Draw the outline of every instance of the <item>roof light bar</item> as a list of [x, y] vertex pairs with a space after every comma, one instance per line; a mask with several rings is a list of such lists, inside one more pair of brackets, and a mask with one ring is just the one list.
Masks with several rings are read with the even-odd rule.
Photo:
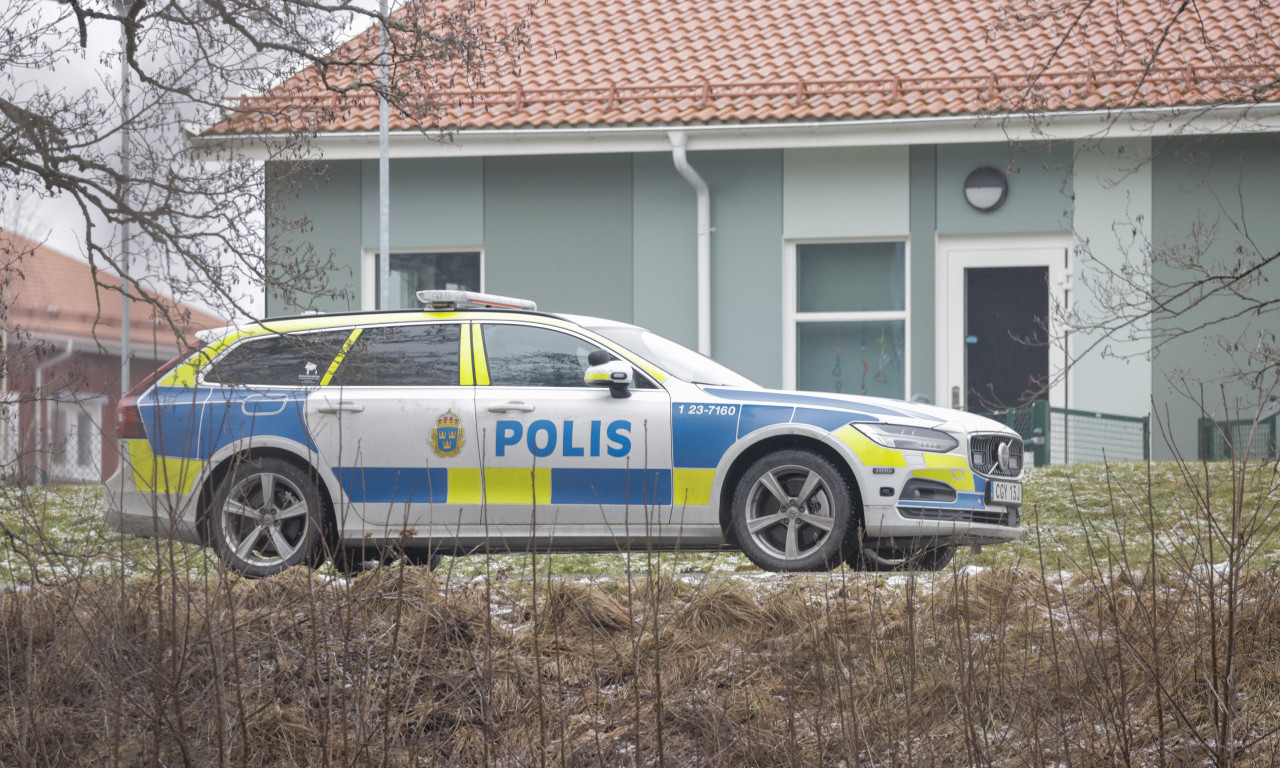
[[444, 311], [458, 309], [489, 308], [534, 311], [538, 308], [534, 301], [484, 293], [453, 290], [422, 290], [415, 293], [417, 297], [429, 311]]

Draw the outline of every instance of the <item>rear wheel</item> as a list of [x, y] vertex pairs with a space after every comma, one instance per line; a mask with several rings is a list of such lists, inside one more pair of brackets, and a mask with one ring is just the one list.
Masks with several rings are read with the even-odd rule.
[[791, 449], [772, 453], [756, 461], [744, 474], [733, 500], [733, 523], [737, 540], [746, 555], [760, 568], [771, 571], [808, 571], [829, 570], [840, 563], [843, 550], [852, 544], [856, 525], [852, 518], [851, 491], [847, 481], [834, 464], [821, 455], [805, 450]]
[[304, 470], [284, 460], [272, 458], [254, 458], [239, 462], [221, 483], [209, 513], [211, 539], [223, 560], [231, 567], [250, 577], [269, 576], [298, 564], [314, 565], [320, 549], [322, 525], [322, 505], [320, 495], [313, 481]]

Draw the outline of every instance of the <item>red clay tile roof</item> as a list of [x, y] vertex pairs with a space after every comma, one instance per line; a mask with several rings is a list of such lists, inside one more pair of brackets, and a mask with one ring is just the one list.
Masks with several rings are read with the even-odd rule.
[[[119, 291], [120, 279], [99, 271], [96, 285], [88, 264], [9, 231], [0, 228], [0, 282], [7, 311], [2, 318], [7, 329], [45, 339], [71, 338], [95, 340], [104, 344], [121, 342], [122, 304]], [[171, 350], [176, 343], [173, 329], [158, 317], [156, 309], [144, 300], [132, 299], [130, 305], [130, 342], [141, 355], [153, 345], [163, 351]], [[189, 337], [196, 330], [226, 326], [226, 320], [190, 306], [163, 299], [165, 305], [176, 308], [176, 315], [186, 320], [182, 332]]]
[[[1267, 4], [1222, 0], [950, 0], [550, 0], [533, 8], [529, 31], [533, 47], [520, 56], [518, 74], [504, 73], [476, 93], [439, 93], [452, 110], [428, 127], [485, 128], [743, 123], [909, 116], [966, 115], [999, 112], [1280, 101], [1274, 90], [1261, 87], [1277, 80], [1280, 11]], [[209, 133], [280, 132], [289, 124], [256, 111], [262, 107], [286, 106], [295, 127], [307, 125], [322, 132], [375, 130], [377, 126], [377, 98], [369, 94], [339, 96], [316, 87], [315, 71], [307, 70], [263, 97], [245, 100]], [[529, 0], [489, 0], [483, 13], [512, 18], [524, 12]], [[350, 44], [376, 47], [376, 36], [368, 33]], [[405, 120], [393, 118], [392, 129], [413, 128]], [[414, 0], [401, 13], [414, 13]]]

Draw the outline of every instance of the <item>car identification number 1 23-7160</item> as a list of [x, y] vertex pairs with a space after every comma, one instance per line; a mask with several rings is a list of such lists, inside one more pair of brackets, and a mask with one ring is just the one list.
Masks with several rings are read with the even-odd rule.
[[1020, 483], [1007, 481], [992, 480], [988, 482], [989, 492], [989, 502], [993, 504], [1006, 505], [1020, 505], [1022, 501], [1022, 487]]

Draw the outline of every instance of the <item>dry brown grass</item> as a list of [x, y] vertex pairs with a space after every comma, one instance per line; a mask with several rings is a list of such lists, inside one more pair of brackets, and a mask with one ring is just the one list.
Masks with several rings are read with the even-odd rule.
[[1081, 574], [1063, 583], [1030, 569], [1009, 567], [888, 584], [880, 576], [846, 573], [747, 585], [729, 578], [622, 580], [593, 585], [545, 578], [537, 586], [514, 576], [459, 585], [419, 568], [391, 567], [335, 584], [303, 568], [259, 581], [75, 581], [59, 587], [0, 591], [0, 765], [11, 766], [112, 765], [661, 765], [758, 766], [797, 765], [1276, 765], [1280, 752], [1280, 574], [1270, 571], [1210, 579], [1207, 569], [1172, 578]]

